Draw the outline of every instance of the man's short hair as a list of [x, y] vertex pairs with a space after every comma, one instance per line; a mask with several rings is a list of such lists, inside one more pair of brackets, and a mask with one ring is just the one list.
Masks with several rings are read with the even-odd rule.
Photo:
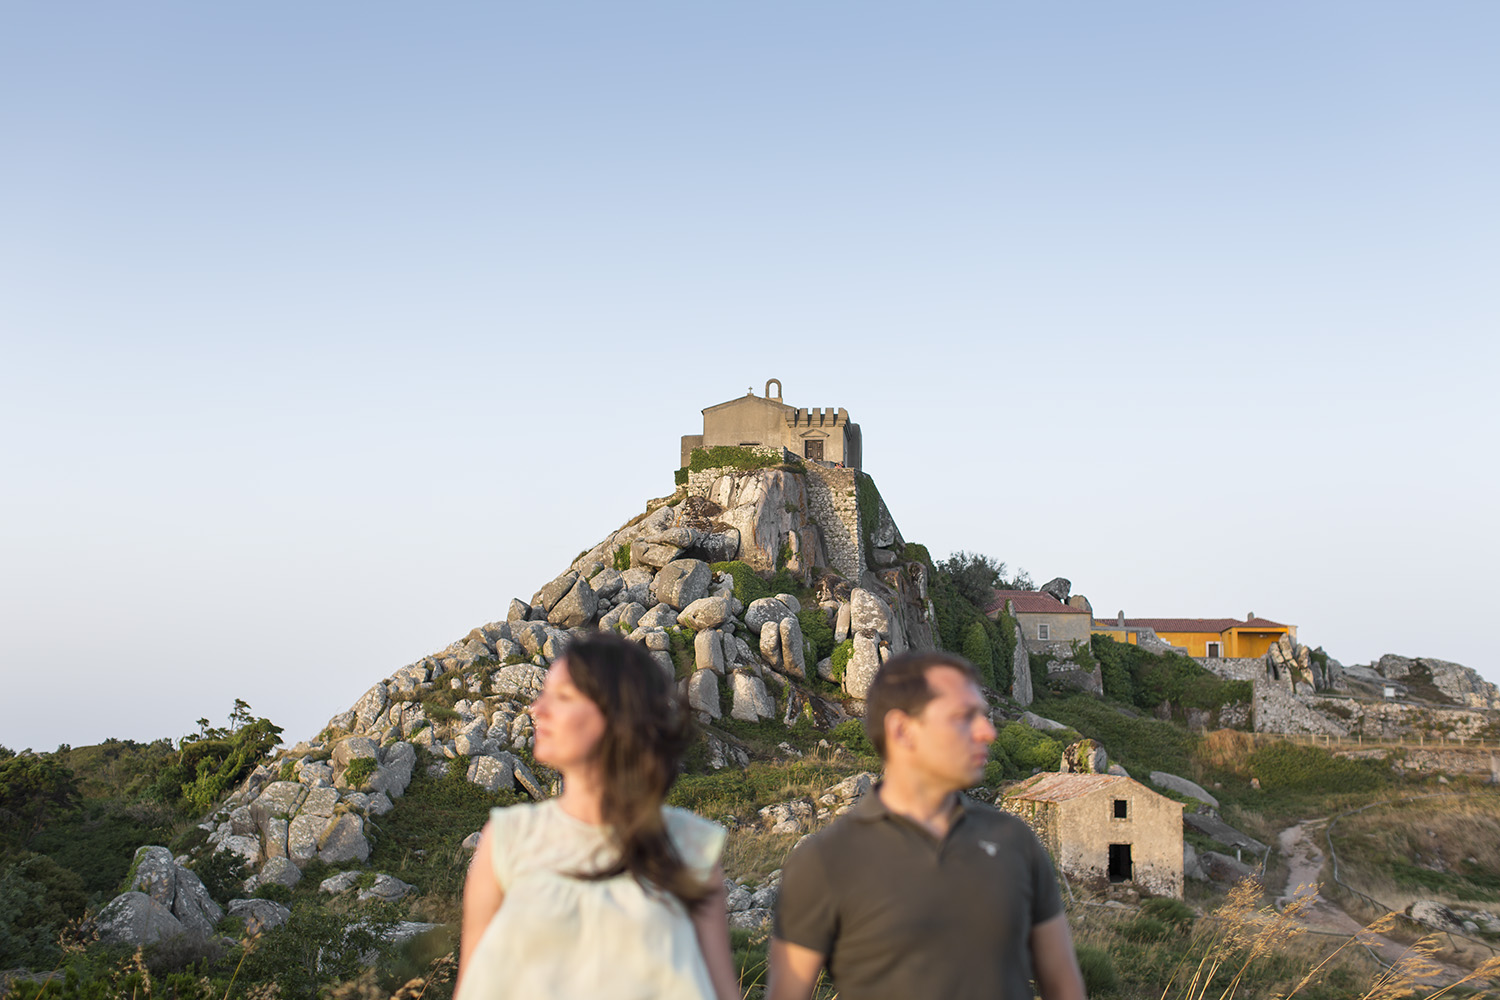
[[867, 693], [864, 726], [867, 735], [882, 759], [886, 759], [885, 718], [891, 710], [898, 710], [910, 716], [916, 716], [935, 695], [927, 682], [926, 673], [933, 668], [944, 667], [958, 670], [977, 686], [981, 681], [973, 665], [963, 657], [946, 651], [937, 650], [926, 652], [910, 652], [893, 657], [880, 667]]

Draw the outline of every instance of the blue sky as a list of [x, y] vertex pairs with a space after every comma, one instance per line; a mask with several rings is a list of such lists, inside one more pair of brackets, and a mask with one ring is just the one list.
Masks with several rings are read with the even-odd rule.
[[671, 484], [680, 434], [695, 430], [700, 409], [780, 377], [794, 406], [845, 406], [864, 429], [866, 462], [909, 540], [989, 553], [1042, 579], [1064, 574], [1106, 615], [1271, 617], [1348, 663], [1392, 652], [1457, 659], [1500, 681], [1491, 633], [1497, 590], [1496, 362], [1500, 87], [1491, 50], [1500, 16], [1492, 4], [1303, 4], [512, 4], [6, 5], [0, 20], [0, 660], [8, 680], [0, 742], [15, 748], [180, 734], [242, 697], [301, 739], [394, 669], [497, 617]]

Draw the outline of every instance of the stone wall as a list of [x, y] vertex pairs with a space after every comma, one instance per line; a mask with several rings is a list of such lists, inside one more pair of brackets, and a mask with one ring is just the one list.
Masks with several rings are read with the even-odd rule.
[[1473, 709], [1449, 708], [1400, 702], [1372, 701], [1318, 696], [1304, 699], [1310, 707], [1325, 715], [1337, 718], [1350, 735], [1377, 738], [1417, 738], [1440, 739], [1444, 736], [1465, 739], [1475, 739], [1493, 732], [1498, 720], [1495, 714]]
[[805, 479], [808, 501], [808, 513], [821, 532], [829, 567], [848, 580], [859, 583], [866, 568], [857, 500], [857, 471], [850, 469], [835, 469], [808, 462]]
[[1251, 658], [1195, 658], [1198, 663], [1211, 672], [1226, 680], [1244, 680], [1257, 681], [1265, 676], [1266, 666], [1264, 657], [1255, 657]]

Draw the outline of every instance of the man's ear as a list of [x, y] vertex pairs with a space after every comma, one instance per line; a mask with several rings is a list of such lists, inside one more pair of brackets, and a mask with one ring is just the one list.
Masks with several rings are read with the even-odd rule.
[[912, 717], [903, 711], [896, 709], [892, 709], [887, 712], [884, 721], [887, 747], [911, 747], [911, 729], [913, 721]]

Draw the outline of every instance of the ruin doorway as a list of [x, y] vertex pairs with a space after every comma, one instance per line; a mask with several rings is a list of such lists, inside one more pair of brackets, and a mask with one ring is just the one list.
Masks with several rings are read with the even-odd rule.
[[804, 441], [805, 451], [804, 457], [813, 460], [822, 461], [824, 456], [824, 441], [821, 439], [808, 439]]
[[1109, 844], [1108, 878], [1111, 883], [1127, 882], [1133, 880], [1133, 867], [1131, 859], [1131, 844]]

